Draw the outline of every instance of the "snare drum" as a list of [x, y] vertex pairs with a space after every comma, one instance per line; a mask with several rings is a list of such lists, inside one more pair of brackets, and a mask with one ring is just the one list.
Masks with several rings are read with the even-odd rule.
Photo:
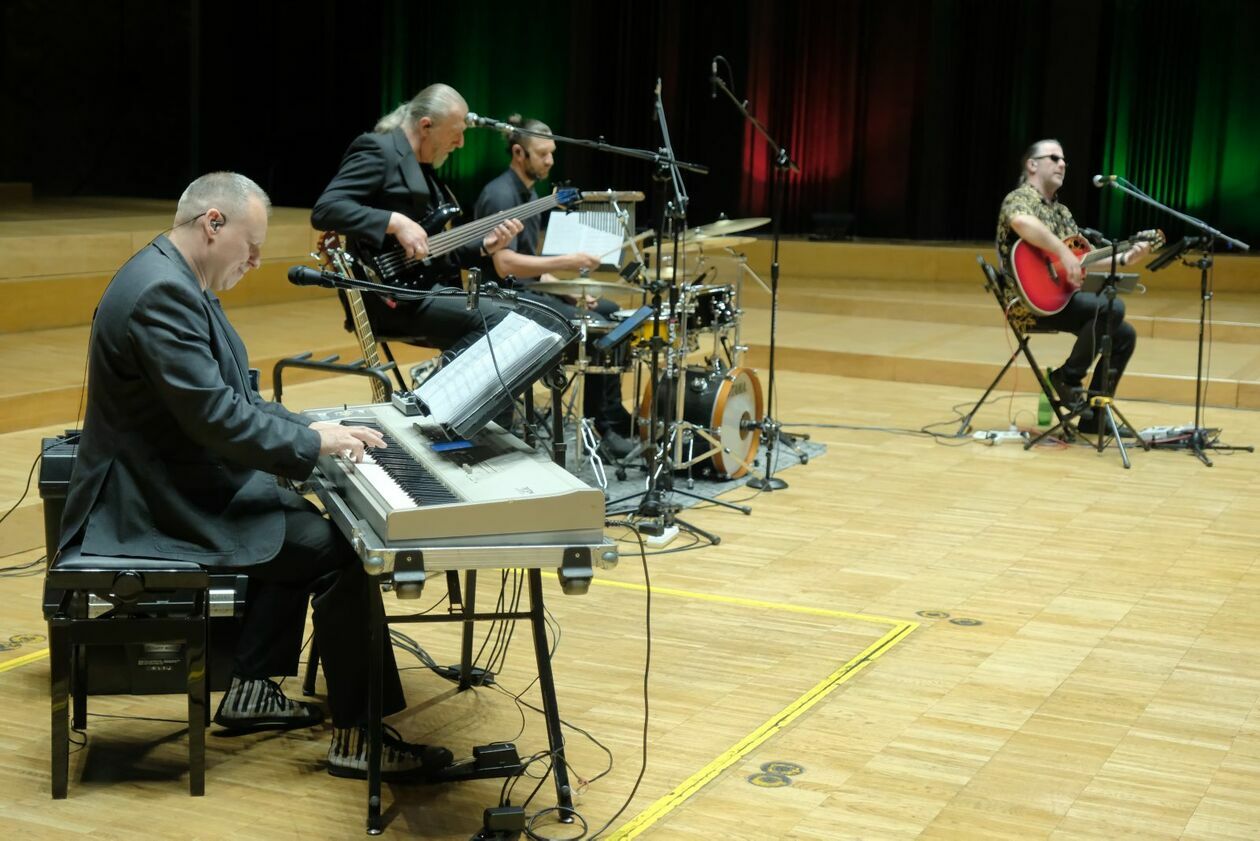
[[[606, 351], [599, 351], [594, 348], [595, 341], [613, 330], [617, 323], [592, 313], [584, 318], [571, 319], [570, 323], [579, 334], [584, 323], [586, 327], [587, 363], [589, 372], [600, 373], [623, 372], [629, 368], [631, 357], [630, 342], [626, 341]], [[570, 342], [566, 347], [561, 360], [565, 366], [575, 366], [578, 361], [578, 349], [580, 340]]]
[[[668, 306], [661, 306], [660, 333], [667, 346], [677, 349], [681, 346], [681, 336], [677, 329], [671, 338], [669, 332], [669, 323], [670, 311]], [[650, 342], [655, 330], [655, 320], [649, 316], [634, 332], [633, 342], [644, 347]], [[632, 309], [623, 309], [613, 313], [612, 318], [618, 321], [626, 320], [638, 310]]]

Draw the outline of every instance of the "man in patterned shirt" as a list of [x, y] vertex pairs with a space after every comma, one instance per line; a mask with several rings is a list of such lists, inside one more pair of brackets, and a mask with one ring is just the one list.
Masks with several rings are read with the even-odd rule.
[[[1067, 164], [1061, 144], [1057, 140], [1045, 139], [1034, 143], [1023, 153], [1019, 184], [1004, 199], [1000, 208], [997, 229], [997, 246], [1003, 267], [1009, 274], [1011, 249], [1019, 238], [1059, 258], [1066, 271], [1068, 285], [1079, 291], [1083, 274], [1081, 261], [1062, 240], [1080, 231], [1069, 209], [1057, 201], [1057, 194], [1062, 186]], [[1080, 391], [1085, 374], [1100, 351], [1103, 334], [1110, 334], [1112, 342], [1110, 392], [1114, 391], [1136, 346], [1136, 330], [1124, 319], [1125, 307], [1119, 296], [1114, 301], [1109, 324], [1107, 300], [1102, 296], [1094, 293], [1076, 291], [1061, 312], [1034, 318], [1038, 326], [1075, 334], [1077, 339], [1067, 360], [1052, 373], [1051, 381], [1061, 400], [1070, 407], [1083, 397]], [[1119, 256], [1120, 265], [1130, 265], [1148, 253], [1149, 244], [1139, 243]], [[1093, 431], [1090, 427], [1106, 421], [1086, 410], [1080, 417], [1081, 426]], [[1090, 393], [1101, 393], [1102, 366], [1096, 366], [1089, 388]], [[1122, 432], [1133, 435], [1126, 427]]]

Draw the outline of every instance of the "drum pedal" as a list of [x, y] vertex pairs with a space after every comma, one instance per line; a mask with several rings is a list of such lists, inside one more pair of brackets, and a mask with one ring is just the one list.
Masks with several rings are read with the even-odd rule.
[[476, 779], [517, 777], [524, 772], [524, 767], [519, 758], [514, 743], [501, 742], [473, 747], [473, 758], [455, 762], [431, 775], [428, 781], [435, 782], [458, 782]]

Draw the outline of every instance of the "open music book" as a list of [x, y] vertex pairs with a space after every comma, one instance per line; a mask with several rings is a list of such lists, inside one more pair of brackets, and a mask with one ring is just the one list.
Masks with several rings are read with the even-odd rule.
[[551, 212], [542, 251], [543, 256], [551, 256], [582, 252], [588, 253], [598, 258], [602, 265], [619, 265], [621, 253], [625, 245], [623, 237], [620, 233], [612, 233], [589, 226], [580, 221], [580, 214], [573, 213]]
[[466, 438], [480, 429], [491, 419], [510, 404], [513, 390], [518, 389], [562, 350], [567, 340], [530, 319], [512, 311], [503, 321], [427, 379], [416, 392], [418, 400], [431, 416], [449, 433]]

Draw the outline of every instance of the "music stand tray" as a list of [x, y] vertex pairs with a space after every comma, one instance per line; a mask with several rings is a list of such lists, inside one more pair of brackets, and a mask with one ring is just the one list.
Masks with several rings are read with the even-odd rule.
[[[1093, 293], [1100, 292], [1110, 275], [1102, 272], [1089, 272], [1082, 278], [1081, 291]], [[1117, 292], [1124, 294], [1133, 293], [1138, 287], [1138, 280], [1140, 276], [1138, 273], [1117, 273], [1115, 287]]]

